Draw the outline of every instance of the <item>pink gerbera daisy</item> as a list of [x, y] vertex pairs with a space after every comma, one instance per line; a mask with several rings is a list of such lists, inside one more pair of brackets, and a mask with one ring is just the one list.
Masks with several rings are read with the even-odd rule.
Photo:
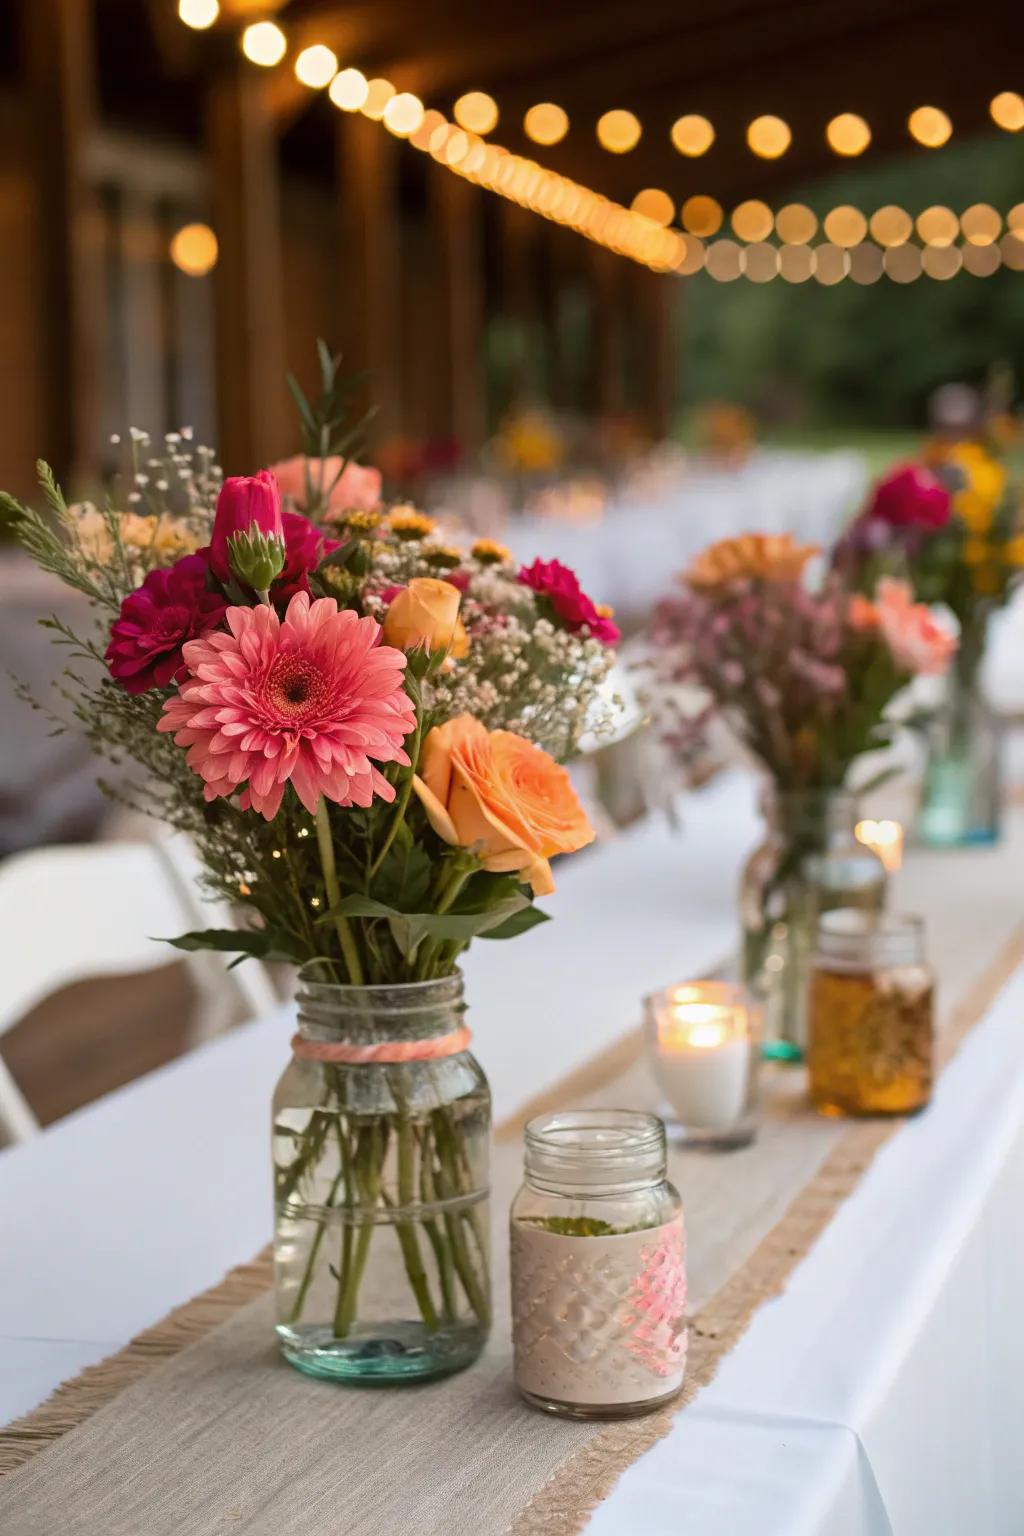
[[216, 631], [186, 644], [183, 652], [188, 674], [177, 695], [166, 701], [158, 730], [175, 733], [176, 744], [189, 747], [187, 762], [204, 779], [206, 800], [231, 795], [244, 784], [242, 809], [254, 808], [270, 821], [278, 811], [288, 781], [312, 815], [322, 794], [340, 805], [370, 806], [375, 794], [390, 802], [396, 791], [372, 762], [410, 764], [401, 742], [415, 726], [415, 711], [403, 687], [404, 653], [380, 643], [381, 628], [373, 619], [340, 609], [332, 598], [313, 600], [303, 591], [292, 598], [283, 621], [271, 606], [229, 608], [225, 616], [230, 632]]

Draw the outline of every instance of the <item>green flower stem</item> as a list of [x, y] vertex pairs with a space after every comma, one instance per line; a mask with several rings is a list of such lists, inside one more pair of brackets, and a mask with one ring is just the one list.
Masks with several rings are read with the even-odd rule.
[[334, 1205], [338, 1190], [343, 1178], [343, 1171], [339, 1170], [330, 1188], [323, 1214], [318, 1221], [317, 1229], [310, 1247], [309, 1253], [302, 1277], [288, 1321], [293, 1324], [300, 1320], [308, 1291], [312, 1281], [319, 1252], [327, 1225], [328, 1209]]
[[[334, 909], [341, 903], [341, 893], [337, 873], [326, 798], [322, 794], [318, 800], [315, 818], [319, 850], [329, 908]], [[350, 984], [363, 985], [363, 972], [351, 927], [343, 916], [337, 915], [334, 920], [337, 935], [348, 973]]]
[[369, 868], [367, 882], [368, 886], [379, 871], [397, 835], [405, 815], [411, 795], [414, 778], [418, 764], [423, 721], [422, 707], [417, 694], [416, 703], [416, 721], [410, 752], [410, 767], [400, 790], [391, 822], [385, 839], [376, 857]]
[[[359, 1133], [353, 1161], [354, 1176], [367, 1211], [372, 1211], [376, 1206], [380, 1191], [380, 1180], [387, 1147], [386, 1122], [379, 1118]], [[370, 1219], [361, 1223], [356, 1238], [349, 1268], [340, 1278], [333, 1328], [335, 1337], [344, 1338], [348, 1336], [355, 1318], [359, 1290], [367, 1260], [375, 1222]]]
[[[436, 1220], [429, 1218], [422, 1223], [433, 1251], [437, 1268], [444, 1315], [447, 1321], [454, 1320], [456, 1314], [454, 1286], [454, 1274], [451, 1250]], [[421, 1199], [425, 1207], [431, 1207], [436, 1203], [437, 1195], [431, 1164], [433, 1154], [429, 1127], [423, 1127], [420, 1147]]]

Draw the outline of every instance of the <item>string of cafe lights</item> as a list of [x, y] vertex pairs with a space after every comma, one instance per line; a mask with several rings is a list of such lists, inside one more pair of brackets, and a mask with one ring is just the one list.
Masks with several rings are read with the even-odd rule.
[[[1024, 203], [1008, 213], [1003, 240], [1001, 215], [987, 205], [976, 204], [958, 220], [951, 210], [932, 207], [913, 220], [903, 208], [878, 209], [869, 219], [852, 206], [834, 209], [821, 221], [825, 240], [812, 246], [819, 222], [811, 210], [793, 203], [774, 216], [768, 206], [752, 199], [733, 211], [730, 224], [737, 239], [715, 237], [724, 223], [724, 209], [710, 196], [689, 197], [680, 210], [681, 231], [670, 228], [676, 209], [668, 194], [653, 187], [639, 192], [628, 209], [580, 184], [485, 139], [499, 122], [499, 106], [485, 91], [467, 92], [453, 105], [454, 122], [382, 77], [368, 80], [357, 68], [343, 68], [331, 48], [317, 42], [300, 50], [293, 63], [297, 80], [309, 89], [325, 89], [339, 110], [363, 113], [465, 179], [573, 229], [594, 242], [657, 271], [689, 275], [704, 269], [714, 280], [771, 280], [870, 283], [884, 276], [905, 284], [924, 274], [942, 281], [962, 270], [987, 277], [1001, 265], [1024, 271]], [[283, 62], [288, 50], [287, 37], [277, 22], [262, 19], [244, 28], [241, 49], [250, 62], [269, 69]], [[524, 130], [532, 141], [549, 147], [569, 132], [568, 114], [555, 103], [538, 103], [525, 114]], [[634, 114], [615, 110], [598, 120], [598, 140], [612, 153], [627, 153], [639, 140], [643, 129]], [[747, 141], [754, 154], [778, 159], [792, 140], [784, 120], [763, 116], [748, 125]], [[854, 114], [843, 114], [828, 125], [829, 142], [838, 154], [857, 155], [870, 143], [870, 128]], [[673, 124], [672, 140], [679, 152], [692, 158], [704, 153], [714, 140], [714, 129], [707, 120], [691, 114]], [[934, 148], [947, 141], [953, 128], [939, 108], [920, 108], [911, 114], [910, 127], [918, 141]], [[1024, 128], [1024, 98], [1005, 91], [991, 102], [992, 119], [1009, 132]], [[186, 24], [199, 29], [213, 25], [219, 15], [219, 0], [179, 0], [179, 15]], [[924, 248], [911, 242], [915, 228]]]
[[[872, 142], [872, 128], [861, 114], [845, 110], [831, 118], [824, 128], [825, 141], [836, 155], [846, 158], [860, 156]], [[794, 138], [787, 120], [774, 114], [761, 114], [747, 124], [744, 137], [749, 150], [761, 159], [778, 159], [787, 152]], [[596, 119], [595, 132], [599, 144], [609, 153], [626, 154], [636, 147], [644, 132], [642, 121], [630, 110], [613, 108]], [[247, 26], [242, 37], [242, 49], [253, 62], [269, 67], [281, 63], [287, 51], [287, 38], [278, 23], [264, 19]], [[571, 129], [568, 113], [555, 103], [538, 103], [525, 112], [522, 128], [531, 141], [548, 148], [564, 139]], [[907, 135], [922, 147], [937, 150], [953, 136], [953, 122], [941, 107], [925, 104], [911, 110], [906, 121]], [[668, 133], [679, 154], [694, 159], [708, 152], [719, 136], [714, 124], [702, 114], [688, 113], [675, 120]], [[501, 117], [497, 102], [485, 91], [469, 91], [454, 104], [453, 116], [459, 127], [483, 136], [495, 129]], [[1007, 133], [1024, 130], [1024, 96], [1013, 90], [997, 92], [988, 105], [992, 122]], [[220, 0], [179, 0], [179, 17], [192, 28], [205, 29], [214, 25], [220, 13]], [[297, 77], [307, 84], [328, 84], [320, 78], [331, 50], [316, 43], [301, 52], [296, 61]]]

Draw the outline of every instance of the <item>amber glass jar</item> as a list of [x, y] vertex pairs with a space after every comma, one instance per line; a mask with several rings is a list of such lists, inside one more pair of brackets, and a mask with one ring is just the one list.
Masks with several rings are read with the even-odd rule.
[[925, 958], [923, 923], [917, 917], [840, 908], [822, 915], [817, 928], [817, 947], [810, 980], [808, 1065], [811, 1098], [820, 1112], [831, 1115], [905, 1115], [922, 1109], [930, 1099], [933, 1079], [934, 978]]

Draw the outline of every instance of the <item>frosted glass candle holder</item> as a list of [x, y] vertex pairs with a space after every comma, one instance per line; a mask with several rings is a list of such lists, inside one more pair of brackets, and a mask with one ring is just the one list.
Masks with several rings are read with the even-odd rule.
[[658, 1109], [665, 1119], [670, 1138], [676, 1142], [703, 1147], [732, 1148], [748, 1144], [756, 1134], [760, 1048], [760, 1012], [743, 987], [722, 981], [700, 980], [666, 988], [645, 998], [645, 1025], [648, 1054], [656, 1083], [666, 1103]]

